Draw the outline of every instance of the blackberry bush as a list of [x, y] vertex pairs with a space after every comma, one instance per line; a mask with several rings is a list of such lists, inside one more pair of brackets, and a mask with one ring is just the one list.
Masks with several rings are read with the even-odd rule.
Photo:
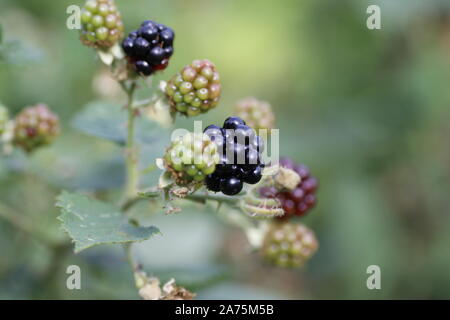
[[199, 182], [203, 181], [207, 175], [209, 175], [215, 171], [216, 165], [219, 159], [219, 155], [217, 151], [217, 147], [206, 134], [200, 134], [188, 133], [171, 144], [165, 155], [165, 165], [178, 185], [186, 185], [194, 181]]
[[178, 112], [187, 116], [195, 116], [204, 113], [217, 106], [221, 93], [221, 85], [219, 75], [214, 64], [208, 60], [194, 60], [191, 64], [186, 66], [168, 82], [165, 91], [171, 106], [172, 112]]
[[318, 242], [313, 231], [302, 224], [284, 223], [275, 223], [271, 225], [264, 238], [263, 244], [261, 252], [266, 261], [275, 265], [283, 267], [298, 267], [303, 266], [305, 262], [309, 260], [316, 251], [318, 247]]
[[318, 181], [315, 177], [311, 176], [309, 169], [303, 165], [294, 163], [291, 159], [283, 158], [280, 161], [280, 166], [294, 170], [299, 175], [301, 179], [296, 188], [290, 191], [279, 191], [273, 187], [264, 187], [260, 189], [261, 195], [268, 198], [275, 197], [279, 199], [282, 205], [285, 215], [277, 218], [282, 219], [287, 219], [293, 216], [303, 216], [316, 205], [317, 201], [315, 193], [318, 187]]
[[20, 147], [27, 152], [30, 152], [37, 148], [51, 143], [59, 133], [59, 120], [57, 115], [50, 111], [48, 107], [44, 104], [38, 104], [38, 105], [27, 107], [16, 116], [14, 130], [14, 144]]
[[242, 189], [244, 183], [255, 184], [261, 180], [264, 164], [261, 158], [261, 153], [264, 147], [264, 142], [243, 120], [237, 117], [230, 117], [225, 120], [222, 128], [215, 125], [208, 126], [204, 131], [218, 147], [221, 158], [215, 172], [207, 176], [206, 181], [206, 186], [210, 191], [221, 192], [227, 195], [237, 195]]
[[102, 49], [108, 48], [114, 45], [123, 37], [124, 27], [121, 19], [121, 15], [116, 6], [113, 0], [88, 0], [82, 8], [81, 19], [81, 24], [82, 28], [80, 37], [83, 44]]
[[[100, 102], [88, 106], [75, 123], [77, 127], [86, 133], [110, 140], [123, 148], [125, 179], [122, 198], [119, 204], [107, 203], [79, 193], [62, 191], [55, 205], [61, 209], [60, 221], [74, 243], [76, 253], [100, 244], [120, 244], [124, 246], [128, 262], [135, 277], [136, 288], [143, 299], [167, 299], [192, 298], [194, 294], [170, 281], [161, 288], [159, 279], [146, 276], [132, 251], [133, 243], [150, 239], [160, 231], [157, 227], [140, 225], [140, 216], [129, 214], [134, 205], [143, 200], [150, 200], [166, 213], [180, 212], [181, 208], [174, 206], [172, 200], [193, 201], [204, 204], [208, 201], [216, 201], [220, 210], [223, 204], [230, 209], [220, 218], [241, 228], [254, 249], [259, 249], [267, 260], [281, 266], [300, 266], [317, 250], [317, 242], [312, 232], [306, 226], [280, 222], [277, 218], [282, 215], [303, 214], [315, 204], [314, 192], [318, 184], [306, 168], [283, 159], [282, 165], [291, 169], [266, 168], [262, 156], [266, 143], [254, 130], [274, 127], [274, 117], [269, 104], [252, 98], [242, 100], [236, 104], [236, 116], [227, 117], [222, 126], [210, 125], [201, 132], [185, 134], [174, 140], [165, 151], [159, 150], [162, 157], [148, 163], [148, 159], [159, 146], [158, 141], [165, 129], [174, 123], [177, 113], [190, 117], [209, 111], [217, 106], [222, 93], [221, 81], [215, 65], [210, 60], [195, 60], [165, 82], [144, 81], [138, 75], [148, 77], [167, 67], [174, 52], [174, 31], [169, 27], [151, 20], [145, 21], [118, 45], [124, 30], [119, 13], [112, 0], [88, 0], [83, 8], [81, 38], [84, 44], [95, 47], [102, 62], [109, 67], [112, 75], [126, 95], [126, 102], [109, 112], [111, 105], [104, 105]], [[24, 109], [15, 119], [13, 143], [29, 152], [52, 141], [59, 132], [58, 118], [44, 104]], [[153, 177], [142, 177], [157, 168], [163, 170], [156, 184], [147, 187]], [[153, 130], [148, 128], [154, 125], [143, 114], [164, 125]], [[7, 118], [0, 108], [0, 131]], [[252, 185], [241, 193], [245, 184]], [[264, 223], [251, 219], [265, 219]]]
[[164, 70], [168, 65], [170, 59], [174, 51], [173, 44], [175, 35], [172, 29], [162, 24], [150, 20], [146, 20], [141, 24], [140, 28], [131, 32], [122, 42], [122, 47], [127, 57], [130, 66], [139, 74], [143, 76], [151, 76], [155, 71]]
[[235, 111], [236, 115], [245, 120], [247, 124], [256, 130], [263, 129], [270, 129], [274, 128], [275, 122], [275, 117], [271, 105], [267, 102], [259, 100], [253, 97], [249, 97], [241, 100], [236, 103], [235, 107]]

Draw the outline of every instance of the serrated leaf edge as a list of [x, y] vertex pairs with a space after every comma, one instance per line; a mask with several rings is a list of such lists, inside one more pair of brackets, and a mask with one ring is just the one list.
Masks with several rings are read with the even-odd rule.
[[[64, 190], [56, 197], [56, 201], [55, 206], [61, 209], [61, 214], [56, 217], [61, 223], [61, 229], [69, 235], [71, 242], [75, 245], [74, 249], [74, 253], [77, 254], [86, 249], [96, 246], [104, 244], [122, 244], [142, 242], [147, 240], [151, 238], [152, 236], [157, 235], [162, 235], [161, 231], [156, 227], [154, 226], [144, 227], [152, 230], [151, 234], [147, 237], [140, 240], [121, 241], [103, 242], [99, 242], [89, 245], [81, 246], [80, 244], [66, 227], [65, 222], [62, 218], [63, 213], [70, 214], [68, 213], [74, 214], [82, 220], [84, 219], [75, 213], [67, 211], [65, 206], [62, 203], [61, 197], [73, 194]], [[79, 194], [82, 196], [87, 198], [91, 201], [91, 198], [85, 195]]]

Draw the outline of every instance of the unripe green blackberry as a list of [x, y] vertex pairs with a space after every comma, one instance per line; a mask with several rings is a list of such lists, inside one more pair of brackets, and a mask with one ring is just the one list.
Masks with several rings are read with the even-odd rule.
[[119, 41], [123, 37], [124, 29], [123, 23], [121, 19], [121, 15], [116, 6], [113, 0], [88, 0], [82, 9], [81, 16], [81, 34], [80, 38], [83, 44], [98, 48], [107, 48], [111, 47]]
[[168, 82], [165, 90], [173, 112], [178, 112], [188, 116], [195, 116], [204, 113], [217, 106], [221, 93], [221, 85], [219, 75], [214, 64], [208, 60], [194, 60], [191, 64], [186, 66]]
[[219, 156], [216, 144], [205, 134], [199, 134], [189, 133], [174, 141], [167, 150], [164, 158], [166, 168], [171, 174], [177, 185], [186, 185], [192, 182], [202, 182], [206, 176], [211, 174], [215, 171], [216, 165], [219, 161]]
[[51, 143], [59, 133], [59, 121], [58, 116], [51, 112], [45, 104], [39, 104], [34, 106], [28, 107], [21, 111], [15, 118], [14, 135], [14, 144], [22, 148], [27, 152], [32, 152], [35, 148]]
[[239, 117], [243, 119], [248, 125], [256, 130], [263, 129], [270, 129], [274, 128], [275, 122], [275, 117], [271, 105], [267, 102], [259, 100], [253, 97], [249, 97], [241, 100], [236, 103], [235, 108], [235, 114]]
[[264, 258], [269, 262], [278, 266], [285, 267], [300, 267], [314, 254], [318, 247], [318, 242], [313, 231], [302, 224], [284, 223], [273, 223], [270, 227], [265, 236], [261, 251]]
[[9, 118], [8, 109], [2, 105], [0, 103], [0, 136], [5, 132], [6, 126], [8, 122]]

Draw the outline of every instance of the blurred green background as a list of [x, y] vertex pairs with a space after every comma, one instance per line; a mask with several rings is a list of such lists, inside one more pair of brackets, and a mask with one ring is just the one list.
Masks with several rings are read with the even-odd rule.
[[[176, 32], [175, 53], [168, 68], [156, 78], [165, 80], [194, 58], [207, 58], [216, 63], [223, 82], [223, 95], [219, 108], [195, 119], [218, 124], [231, 113], [234, 102], [242, 97], [253, 96], [270, 101], [274, 108], [281, 135], [281, 153], [307, 165], [320, 180], [319, 205], [302, 221], [315, 231], [320, 242], [320, 249], [304, 269], [284, 270], [263, 265], [257, 254], [249, 253], [243, 233], [220, 222], [208, 206], [187, 205], [181, 214], [166, 216], [155, 206], [144, 204], [135, 210], [137, 215], [154, 212], [149, 221], [160, 228], [164, 235], [135, 246], [136, 254], [151, 274], [167, 279], [173, 276], [181, 284], [198, 293], [198, 298], [379, 299], [450, 298], [450, 143], [450, 91], [444, 88], [450, 81], [450, 3], [446, 1], [399, 0], [395, 1], [299, 0], [269, 1], [208, 0], [134, 1], [116, 0], [128, 33], [145, 19], [153, 19], [173, 27]], [[45, 101], [62, 118], [63, 134], [54, 145], [36, 152], [30, 159], [18, 156], [0, 161], [0, 211], [12, 207], [24, 222], [41, 225], [58, 245], [50, 247], [0, 220], [0, 299], [79, 299], [138, 298], [131, 274], [120, 247], [110, 246], [98, 247], [73, 255], [67, 237], [59, 228], [54, 199], [61, 189], [91, 191], [100, 198], [116, 200], [123, 180], [123, 164], [120, 149], [110, 143], [81, 134], [69, 126], [73, 117], [91, 100], [106, 99], [122, 103], [124, 99], [93, 51], [79, 44], [77, 31], [66, 29], [66, 8], [72, 4], [82, 5], [84, 1], [64, 0], [0, 0], [0, 17], [5, 39], [20, 39], [25, 47], [23, 63], [0, 63], [0, 100], [14, 115], [25, 106]], [[68, 291], [65, 286], [65, 268], [72, 263], [82, 268], [82, 290]], [[381, 6], [382, 30], [368, 30], [366, 8], [370, 3]], [[380, 265], [382, 290], [367, 290], [368, 265]], [[176, 125], [190, 127], [192, 119], [178, 119]], [[162, 151], [163, 143], [152, 152]]]

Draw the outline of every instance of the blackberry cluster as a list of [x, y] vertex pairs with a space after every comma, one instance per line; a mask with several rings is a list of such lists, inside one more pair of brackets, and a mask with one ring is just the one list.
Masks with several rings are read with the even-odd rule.
[[206, 134], [200, 134], [188, 133], [172, 143], [166, 152], [165, 157], [165, 164], [168, 171], [171, 172], [172, 176], [178, 185], [186, 185], [194, 181], [200, 182], [204, 180], [207, 175], [213, 173], [219, 160], [219, 155], [217, 152], [217, 147]]
[[38, 105], [25, 108], [22, 112], [17, 115], [15, 119], [14, 134], [14, 144], [15, 144], [21, 147], [27, 152], [32, 152], [35, 148], [51, 143], [59, 133], [59, 121], [58, 116], [51, 112], [45, 104], [39, 104]]
[[283, 158], [280, 161], [280, 166], [294, 170], [300, 177], [301, 181], [294, 190], [287, 192], [279, 192], [273, 187], [264, 187], [260, 189], [261, 196], [269, 198], [275, 197], [279, 199], [285, 214], [277, 219], [286, 219], [292, 217], [293, 215], [302, 216], [308, 211], [316, 205], [317, 200], [315, 195], [318, 185], [318, 181], [315, 177], [311, 176], [309, 169], [303, 165], [294, 163], [291, 159]]
[[138, 73], [144, 76], [149, 76], [159, 70], [163, 70], [168, 66], [169, 60], [173, 53], [173, 43], [175, 35], [173, 30], [165, 25], [154, 22], [155, 21], [146, 20], [141, 24], [140, 28], [131, 32], [122, 42], [122, 47], [127, 56], [129, 62]]
[[235, 110], [236, 114], [247, 122], [250, 126], [256, 130], [265, 129], [270, 129], [274, 128], [275, 122], [275, 117], [271, 105], [267, 102], [259, 100], [253, 97], [249, 97], [241, 100], [237, 102], [235, 106]]
[[300, 267], [315, 253], [318, 247], [318, 242], [313, 231], [302, 224], [284, 223], [273, 223], [265, 236], [261, 252], [263, 256], [268, 262], [281, 267]]
[[118, 42], [123, 36], [124, 27], [121, 19], [121, 15], [116, 6], [113, 0], [88, 0], [83, 7], [81, 15], [81, 40], [85, 45], [103, 48], [107, 48], [112, 46]]
[[166, 94], [169, 100], [173, 112], [179, 112], [188, 116], [195, 116], [204, 113], [217, 106], [220, 98], [221, 91], [221, 87], [219, 75], [214, 64], [208, 60], [194, 60], [191, 64], [186, 66], [167, 83], [166, 90]]
[[261, 153], [264, 147], [264, 142], [243, 120], [237, 117], [230, 117], [225, 120], [222, 128], [215, 125], [208, 126], [204, 131], [218, 147], [218, 149], [221, 159], [214, 172], [206, 177], [206, 185], [207, 189], [216, 192], [220, 191], [226, 195], [234, 195], [239, 193], [243, 187], [243, 183], [255, 184], [261, 180], [264, 166], [261, 157]]

